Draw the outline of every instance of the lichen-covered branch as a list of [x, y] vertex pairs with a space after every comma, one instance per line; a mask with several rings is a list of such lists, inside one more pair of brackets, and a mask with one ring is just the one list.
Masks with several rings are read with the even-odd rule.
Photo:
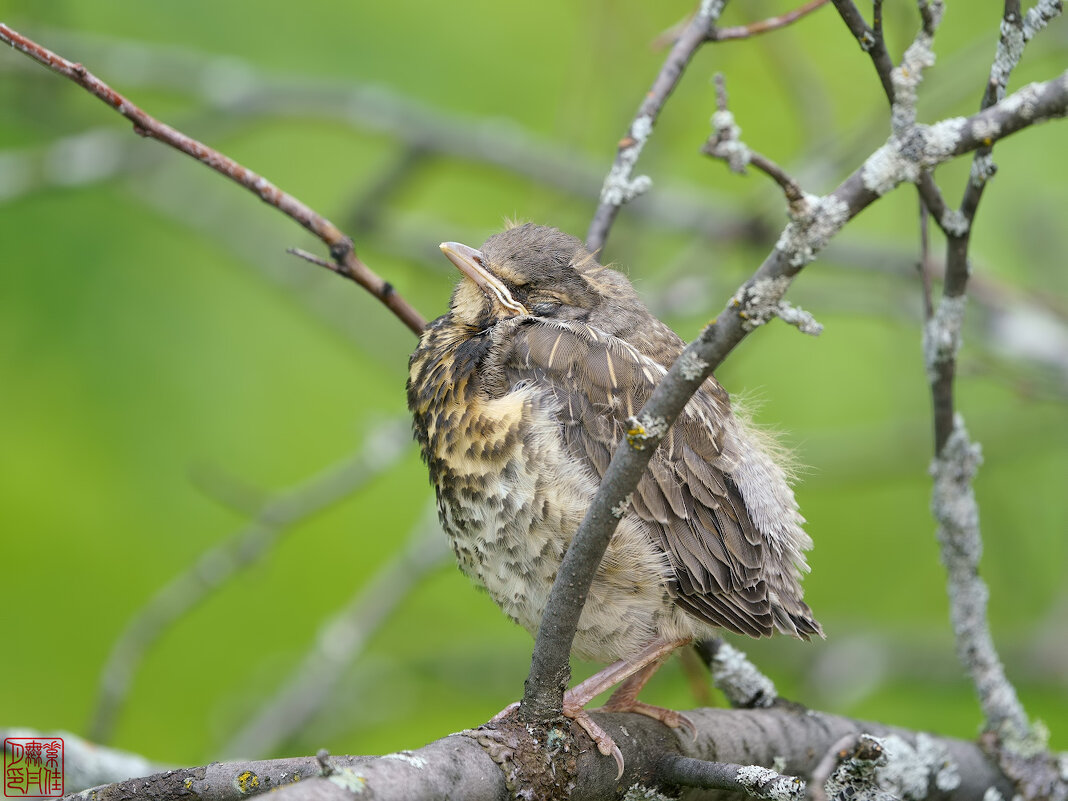
[[754, 798], [778, 801], [802, 801], [805, 797], [806, 783], [798, 777], [784, 775], [772, 769], [759, 766], [701, 760], [669, 753], [660, 760], [657, 771], [657, 785], [670, 787], [676, 786], [740, 792]]
[[777, 308], [792, 280], [856, 214], [901, 183], [916, 180], [921, 172], [981, 146], [987, 138], [998, 139], [1029, 126], [1068, 113], [1068, 71], [1059, 78], [1025, 87], [999, 103], [968, 118], [954, 118], [930, 126], [916, 125], [904, 143], [894, 136], [830, 194], [823, 197], [807, 196], [763, 263], [733, 297], [724, 310], [683, 351], [637, 417], [659, 423], [639, 450], [623, 440], [616, 448], [600, 486], [560, 566], [540, 625], [520, 711], [525, 720], [546, 720], [558, 713], [569, 676], [569, 653], [588, 588], [619, 520], [613, 511], [634, 490], [656, 447], [689, 399], [736, 345], [754, 329], [751, 320], [760, 319], [768, 307]]
[[[924, 327], [924, 358], [933, 401], [935, 456], [930, 470], [934, 479], [932, 502], [942, 562], [946, 568], [951, 620], [960, 661], [968, 671], [975, 686], [992, 747], [1004, 772], [1013, 779], [1024, 798], [1068, 798], [1068, 779], [1060, 774], [1047, 750], [1043, 731], [1030, 723], [996, 651], [987, 618], [988, 589], [978, 572], [982, 549], [978, 506], [971, 483], [982, 459], [979, 446], [970, 441], [962, 418], [955, 410], [954, 386], [970, 273], [968, 254], [976, 211], [994, 166], [990, 156], [995, 138], [988, 137], [977, 147], [959, 210], [944, 213], [942, 227], [947, 236], [946, 263], [943, 295]], [[1022, 56], [1024, 45], [1062, 10], [1061, 0], [1041, 0], [1024, 16], [1018, 0], [1006, 0], [998, 43], [980, 106], [983, 114], [1003, 105], [1009, 76]], [[1017, 95], [1020, 99], [1009, 107], [1021, 109], [1024, 117], [1033, 113], [1032, 94]], [[1060, 79], [1061, 90], [1068, 86], [1068, 71]], [[999, 130], [997, 121], [990, 121], [993, 133]]]
[[777, 691], [773, 682], [766, 676], [750, 661], [745, 653], [721, 639], [702, 641], [696, 645], [698, 653], [706, 662], [714, 684], [724, 695], [732, 708], [766, 708], [772, 706], [778, 699]]
[[587, 232], [586, 245], [594, 253], [602, 250], [612, 225], [622, 205], [648, 190], [652, 180], [647, 176], [632, 177], [635, 165], [652, 131], [660, 112], [696, 51], [708, 38], [709, 33], [724, 7], [726, 0], [702, 0], [698, 11], [681, 32], [649, 91], [645, 96], [625, 135], [618, 144], [616, 156], [602, 187], [599, 204]]
[[[772, 773], [806, 779], [834, 744], [866, 735], [898, 745], [910, 782], [938, 789], [941, 801], [979, 801], [990, 786], [1008, 796], [1012, 789], [976, 743], [927, 735], [894, 727], [816, 712], [791, 704], [769, 708], [746, 710], [696, 709], [685, 713], [696, 725], [698, 737], [682, 736], [644, 715], [593, 713], [595, 719], [617, 741], [627, 764], [622, 781], [616, 781], [616, 769], [582, 733], [562, 766], [572, 801], [618, 798], [630, 791], [676, 792], [680, 784], [698, 785], [702, 774], [698, 762], [727, 763], [739, 768], [749, 766], [740, 779], [755, 788], [796, 790], [796, 781], [771, 782]], [[268, 790], [277, 801], [355, 801], [360, 798], [417, 800], [448, 797], [454, 801], [511, 801], [520, 787], [513, 782], [527, 770], [548, 769], [543, 748], [526, 726], [514, 724], [503, 728], [485, 727], [449, 736], [421, 748], [380, 756], [325, 756], [326, 771], [316, 758], [224, 763], [172, 771], [97, 788], [66, 797], [70, 801], [184, 801], [192, 796], [203, 801], [237, 801]], [[712, 790], [702, 799], [737, 799], [737, 790]], [[902, 773], [886, 770], [884, 786]], [[523, 797], [544, 798], [528, 788]]]
[[414, 333], [419, 334], [425, 326], [426, 320], [397, 293], [394, 287], [371, 270], [357, 257], [352, 241], [324, 216], [264, 178], [213, 148], [188, 136], [151, 116], [91, 73], [81, 64], [70, 61], [0, 23], [0, 40], [41, 64], [73, 81], [130, 121], [138, 135], [152, 138], [186, 154], [244, 187], [303, 226], [328, 246], [332, 258], [337, 262], [340, 274], [362, 286], [384, 304]]
[[702, 148], [702, 152], [709, 156], [723, 160], [734, 173], [745, 174], [746, 165], [750, 165], [764, 173], [778, 184], [790, 205], [801, 202], [804, 194], [798, 182], [781, 167], [770, 159], [748, 147], [741, 139], [741, 131], [728, 107], [725, 79], [722, 73], [717, 73], [715, 77], [717, 100], [717, 110], [713, 115], [711, 121], [713, 132]]

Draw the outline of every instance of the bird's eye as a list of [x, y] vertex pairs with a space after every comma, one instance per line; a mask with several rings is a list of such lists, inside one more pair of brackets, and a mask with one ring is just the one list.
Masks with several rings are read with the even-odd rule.
[[535, 316], [552, 316], [560, 306], [560, 302], [539, 302], [530, 306], [531, 313]]

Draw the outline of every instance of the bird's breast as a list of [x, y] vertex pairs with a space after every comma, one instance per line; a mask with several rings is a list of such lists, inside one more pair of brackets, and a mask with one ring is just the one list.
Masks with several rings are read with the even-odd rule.
[[[480, 383], [482, 370], [463, 372], [439, 347], [431, 360], [413, 356], [408, 396], [416, 430], [436, 493], [440, 520], [463, 572], [484, 588], [508, 616], [535, 634], [563, 555], [582, 520], [600, 481], [589, 461], [570, 452], [562, 434], [569, 412], [551, 387], [532, 376], [488, 393]], [[577, 655], [606, 661], [631, 655], [647, 644], [671, 608], [666, 589], [664, 557], [632, 514], [626, 516], [617, 530], [591, 588], [575, 642]]]

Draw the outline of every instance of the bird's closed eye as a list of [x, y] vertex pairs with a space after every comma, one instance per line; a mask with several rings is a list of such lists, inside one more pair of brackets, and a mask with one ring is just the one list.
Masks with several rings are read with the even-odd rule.
[[532, 304], [529, 308], [531, 312], [534, 316], [552, 316], [560, 306], [560, 301], [544, 301]]

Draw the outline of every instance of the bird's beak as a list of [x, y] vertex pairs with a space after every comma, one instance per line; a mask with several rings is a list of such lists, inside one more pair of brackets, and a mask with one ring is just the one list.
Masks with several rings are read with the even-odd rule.
[[528, 311], [524, 305], [514, 299], [503, 282], [486, 268], [484, 259], [480, 251], [458, 242], [444, 242], [439, 246], [443, 253], [464, 275], [472, 280], [488, 297], [513, 315], [529, 315]]

